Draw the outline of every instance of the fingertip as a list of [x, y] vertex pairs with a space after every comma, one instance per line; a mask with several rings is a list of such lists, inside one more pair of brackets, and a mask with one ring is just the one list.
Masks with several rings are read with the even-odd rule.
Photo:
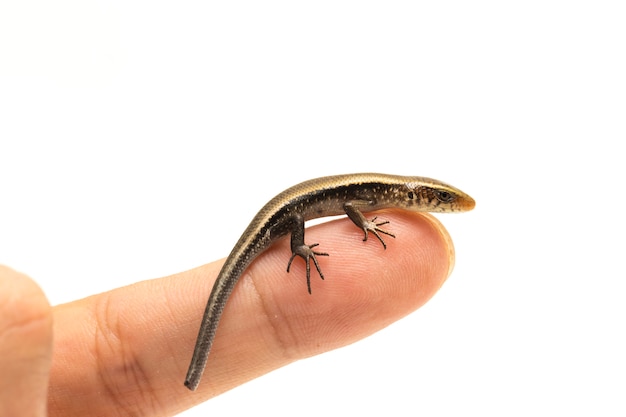
[[[421, 307], [436, 294], [452, 271], [454, 260], [454, 250], [450, 236], [441, 223], [432, 216], [398, 210], [388, 210], [377, 213], [380, 219], [389, 220], [389, 230], [394, 232], [396, 239], [386, 239], [386, 251], [376, 239], [362, 240], [362, 235], [348, 219], [340, 219], [307, 229], [309, 242], [322, 242], [331, 255], [322, 266], [326, 280], [314, 280], [313, 297], [303, 287], [302, 278], [305, 274], [304, 262], [295, 263], [291, 276], [282, 271], [285, 255], [288, 251], [288, 241], [280, 242], [254, 264], [244, 279], [244, 284], [250, 277], [255, 283], [252, 287], [241, 286], [233, 298], [238, 299], [245, 288], [256, 292], [260, 301], [257, 306], [249, 303], [248, 308], [261, 310], [249, 315], [272, 318], [272, 324], [255, 336], [256, 341], [262, 340], [265, 334], [275, 335], [278, 340], [272, 348], [284, 350], [289, 358], [303, 358], [354, 342], [385, 327]], [[225, 316], [224, 326], [230, 326], [230, 316]], [[269, 346], [266, 339], [266, 346], [255, 346], [254, 352]], [[255, 323], [253, 329], [261, 329], [263, 324]], [[222, 340], [216, 339], [219, 346]]]
[[[440, 289], [452, 272], [454, 265], [455, 252], [451, 237], [441, 222], [429, 213], [418, 213], [399, 210], [390, 210], [379, 215], [389, 219], [397, 238], [388, 241], [388, 249], [379, 256], [368, 256], [369, 262], [373, 263], [374, 270], [390, 271], [390, 278], [385, 285], [389, 286], [388, 291], [396, 290], [394, 297], [408, 300], [407, 307], [414, 309], [419, 307], [429, 300]], [[374, 250], [377, 248], [365, 247], [361, 250]]]
[[444, 282], [451, 274], [455, 265], [455, 248], [450, 234], [439, 219], [428, 213], [423, 213], [422, 216], [424, 220], [432, 226], [434, 232], [435, 232], [439, 235], [441, 247], [441, 257], [439, 260], [447, 263], [447, 272], [444, 278]]

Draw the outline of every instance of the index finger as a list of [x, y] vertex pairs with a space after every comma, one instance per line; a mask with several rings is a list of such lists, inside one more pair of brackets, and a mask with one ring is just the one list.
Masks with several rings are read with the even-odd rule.
[[307, 229], [307, 242], [320, 242], [320, 247], [332, 256], [319, 259], [326, 281], [312, 277], [312, 296], [307, 293], [303, 263], [294, 261], [289, 275], [285, 271], [290, 252], [288, 239], [281, 240], [258, 258], [241, 277], [224, 312], [200, 387], [194, 394], [182, 386], [204, 307], [223, 260], [165, 278], [145, 281], [54, 308], [54, 351], [49, 394], [49, 415], [106, 415], [125, 410], [128, 414], [157, 415], [173, 415], [247, 381], [296, 360], [349, 344], [381, 329], [423, 305], [445, 281], [453, 264], [453, 248], [447, 233], [432, 216], [391, 210], [378, 215], [391, 222], [390, 228], [398, 239], [387, 239], [387, 251], [374, 238], [362, 243], [362, 233], [347, 219], [336, 220]]

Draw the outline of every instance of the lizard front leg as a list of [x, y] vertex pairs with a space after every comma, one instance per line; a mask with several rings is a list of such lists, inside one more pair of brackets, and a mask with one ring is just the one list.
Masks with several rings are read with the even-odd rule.
[[368, 236], [368, 232], [373, 233], [383, 245], [384, 249], [386, 249], [386, 244], [379, 233], [382, 233], [395, 238], [395, 235], [378, 227], [389, 223], [389, 221], [379, 222], [381, 223], [375, 223], [377, 217], [375, 217], [371, 220], [367, 220], [359, 209], [359, 206], [364, 205], [357, 202], [345, 202], [343, 206], [346, 213], [356, 226], [363, 230], [364, 234], [363, 241], [367, 241]]

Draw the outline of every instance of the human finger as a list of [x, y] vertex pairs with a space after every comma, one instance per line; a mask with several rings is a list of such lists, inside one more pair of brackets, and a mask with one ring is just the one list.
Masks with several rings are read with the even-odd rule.
[[397, 239], [387, 238], [387, 251], [374, 239], [361, 243], [362, 233], [345, 218], [307, 229], [307, 242], [320, 242], [320, 247], [332, 255], [319, 260], [327, 281], [313, 280], [311, 296], [307, 293], [302, 262], [294, 263], [288, 275], [285, 270], [289, 252], [288, 238], [278, 242], [257, 259], [242, 276], [224, 312], [202, 382], [197, 392], [190, 392], [182, 385], [208, 295], [223, 261], [161, 279], [142, 282], [55, 308], [55, 356], [53, 363], [49, 404], [51, 415], [108, 415], [121, 408], [130, 414], [157, 415], [172, 415], [247, 381], [296, 360], [349, 344], [387, 326], [425, 303], [444, 282], [453, 263], [452, 244], [445, 230], [432, 216], [389, 210], [384, 215]]
[[52, 343], [52, 314], [50, 306], [44, 294], [37, 284], [26, 276], [7, 267], [0, 266], [0, 416], [46, 416], [46, 396], [50, 367]]

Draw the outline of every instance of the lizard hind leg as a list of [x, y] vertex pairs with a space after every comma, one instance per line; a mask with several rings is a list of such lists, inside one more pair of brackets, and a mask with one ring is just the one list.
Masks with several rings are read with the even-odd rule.
[[307, 287], [309, 294], [311, 294], [310, 273], [310, 260], [313, 259], [313, 262], [321, 278], [324, 279], [324, 277], [317, 260], [316, 256], [329, 256], [329, 253], [317, 252], [312, 249], [320, 244], [316, 243], [308, 246], [304, 241], [305, 227], [304, 218], [300, 215], [294, 215], [291, 219], [290, 225], [291, 233], [291, 249], [292, 253], [287, 266], [287, 272], [289, 272], [291, 264], [296, 256], [300, 256], [306, 262], [306, 269]]
[[310, 271], [310, 260], [312, 259], [315, 266], [322, 280], [324, 280], [324, 276], [322, 272], [317, 259], [316, 256], [329, 256], [329, 253], [317, 252], [312, 249], [320, 244], [316, 243], [311, 245], [302, 244], [294, 247], [292, 244], [292, 254], [288, 262], [287, 269], [289, 273], [292, 262], [296, 256], [299, 256], [305, 260], [306, 265], [306, 269], [307, 287], [309, 294], [311, 294]]

